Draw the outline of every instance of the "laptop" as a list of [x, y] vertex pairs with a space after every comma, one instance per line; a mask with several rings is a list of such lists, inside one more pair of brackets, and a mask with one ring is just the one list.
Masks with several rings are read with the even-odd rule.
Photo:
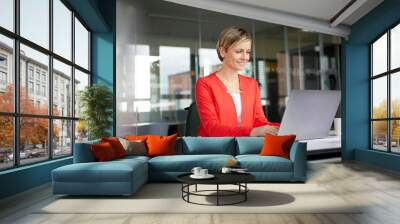
[[285, 112], [284, 113], [278, 135], [282, 135], [295, 134], [297, 140], [305, 140], [323, 138], [327, 137], [339, 105], [341, 95], [340, 91], [322, 90], [292, 90], [289, 96]]

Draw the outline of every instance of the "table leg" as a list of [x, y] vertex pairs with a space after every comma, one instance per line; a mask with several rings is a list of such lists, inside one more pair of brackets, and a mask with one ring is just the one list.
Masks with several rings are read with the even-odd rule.
[[247, 185], [247, 181], [245, 184], [245, 201], [247, 201], [247, 191], [248, 193]]
[[219, 206], [219, 184], [217, 184], [217, 206]]

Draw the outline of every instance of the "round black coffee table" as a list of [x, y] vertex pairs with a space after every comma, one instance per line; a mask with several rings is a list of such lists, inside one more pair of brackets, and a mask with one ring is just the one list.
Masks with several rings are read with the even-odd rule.
[[[217, 205], [217, 206], [238, 204], [247, 200], [247, 193], [249, 190], [246, 184], [255, 180], [255, 178], [253, 175], [246, 173], [231, 173], [225, 174], [219, 173], [213, 174], [215, 177], [211, 179], [194, 179], [190, 177], [191, 173], [187, 174], [178, 175], [177, 180], [182, 183], [182, 199], [187, 202], [190, 203], [202, 205]], [[190, 200], [190, 196], [216, 197], [216, 204], [207, 204], [197, 203]], [[240, 196], [239, 200], [229, 203], [221, 203], [221, 197], [231, 197], [234, 196]], [[196, 185], [216, 185], [216, 190], [198, 190]], [[228, 190], [220, 189], [220, 185], [234, 185], [238, 186], [237, 190]], [[190, 191], [190, 186], [194, 186], [192, 185], [196, 186], [194, 191]], [[206, 194], [204, 193], [215, 192], [215, 194]]]

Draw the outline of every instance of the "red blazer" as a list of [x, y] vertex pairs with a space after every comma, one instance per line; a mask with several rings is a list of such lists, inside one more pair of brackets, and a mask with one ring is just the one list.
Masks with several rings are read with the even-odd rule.
[[197, 80], [195, 89], [196, 97], [196, 103], [200, 118], [200, 126], [198, 132], [198, 136], [249, 136], [252, 128], [268, 124], [268, 125], [279, 126], [279, 123], [272, 123], [267, 120], [262, 109], [258, 84], [255, 79], [240, 75], [239, 76], [239, 84], [242, 108], [241, 117], [241, 121], [238, 125], [235, 105], [232, 96], [227, 91], [227, 89], [221, 80], [216, 76], [216, 72], [210, 75]]

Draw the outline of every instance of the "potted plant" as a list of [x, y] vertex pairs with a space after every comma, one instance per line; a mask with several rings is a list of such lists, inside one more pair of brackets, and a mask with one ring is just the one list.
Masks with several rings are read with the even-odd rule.
[[83, 123], [87, 126], [88, 132], [88, 136], [89, 140], [91, 140], [107, 136], [109, 136], [109, 132], [106, 130], [111, 127], [112, 123], [111, 116], [112, 118], [113, 97], [112, 93], [106, 85], [100, 84], [96, 84], [87, 87], [79, 94], [80, 98], [79, 105], [81, 109], [81, 117], [84, 121]]

